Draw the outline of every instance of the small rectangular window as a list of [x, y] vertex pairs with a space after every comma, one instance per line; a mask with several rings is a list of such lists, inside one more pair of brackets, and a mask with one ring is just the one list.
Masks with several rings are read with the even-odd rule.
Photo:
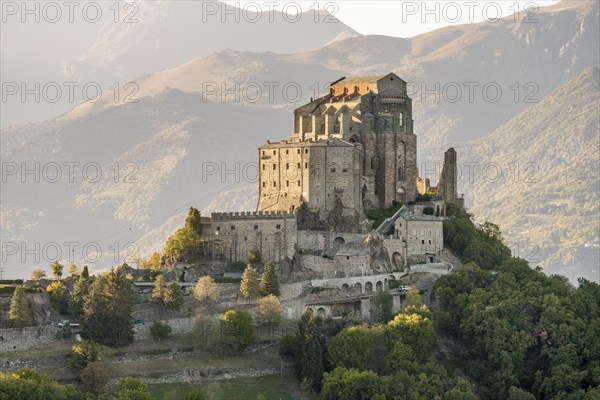
[[273, 181], [273, 187], [276, 187], [277, 186], [275, 181], [274, 183]]
[[262, 170], [265, 170], [266, 169], [266, 165], [264, 164], [262, 164]]
[[300, 169], [301, 167], [301, 163], [297, 163], [297, 168]]
[[286, 163], [286, 169], [289, 169], [289, 163]]
[[342, 172], [347, 173], [348, 171], [348, 169], [347, 168], [343, 168], [342, 171]]
[[276, 227], [276, 229], [281, 229], [281, 225], [279, 224], [277, 224]]
[[297, 149], [297, 154], [301, 154], [301, 149]]
[[331, 168], [331, 172], [334, 173], [336, 172], [336, 169], [335, 168]]
[[233, 225], [231, 225], [231, 230], [235, 230], [235, 226]]
[[262, 182], [262, 186], [263, 188], [266, 187], [266, 182]]
[[304, 168], [307, 169], [308, 169], [308, 164], [306, 161]]
[[286, 154], [289, 154], [289, 150], [287, 148], [286, 150]]
[[258, 225], [254, 225], [254, 230], [258, 230]]
[[273, 155], [276, 155], [276, 150], [273, 150]]
[[286, 181], [286, 186], [289, 187], [289, 181]]
[[273, 164], [273, 170], [276, 170], [277, 166], [277, 164]]
[[425, 240], [422, 240], [422, 244], [425, 244]]
[[297, 181], [299, 187], [300, 185], [301, 187], [301, 181]]
[[305, 149], [305, 154], [308, 154], [308, 149]]

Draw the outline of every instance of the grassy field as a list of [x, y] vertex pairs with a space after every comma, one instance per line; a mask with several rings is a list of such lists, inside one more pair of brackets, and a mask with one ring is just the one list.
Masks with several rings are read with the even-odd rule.
[[[266, 400], [292, 400], [293, 398], [288, 389], [286, 382], [281, 380], [279, 376], [273, 375], [254, 378], [239, 378], [215, 381], [198, 386], [209, 394], [210, 400], [254, 400], [262, 398]], [[182, 399], [195, 386], [181, 383], [174, 383], [172, 384], [153, 384], [148, 386], [151, 392], [157, 399], [168, 400]]]

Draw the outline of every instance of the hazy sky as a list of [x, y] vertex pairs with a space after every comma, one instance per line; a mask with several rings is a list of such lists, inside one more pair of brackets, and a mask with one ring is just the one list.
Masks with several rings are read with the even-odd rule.
[[387, 1], [373, 0], [321, 1], [257, 1], [224, 1], [229, 4], [245, 6], [254, 10], [257, 6], [266, 11], [271, 7], [294, 14], [298, 7], [327, 10], [340, 20], [362, 34], [377, 34], [401, 37], [409, 37], [446, 26], [460, 24], [480, 22], [492, 18], [511, 15], [518, 10], [520, 19], [526, 18], [535, 19], [535, 8], [555, 4], [560, 0], [538, 0], [534, 1], [522, 0], [471, 1], [467, 0], [408, 1], [391, 0]]

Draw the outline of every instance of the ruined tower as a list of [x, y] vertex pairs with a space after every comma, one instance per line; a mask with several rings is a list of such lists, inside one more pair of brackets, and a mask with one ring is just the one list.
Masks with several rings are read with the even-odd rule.
[[445, 201], [453, 203], [459, 202], [457, 191], [457, 177], [458, 173], [457, 160], [457, 155], [454, 148], [449, 148], [444, 155], [444, 162], [442, 168], [441, 174], [437, 189], [438, 189], [438, 193]]

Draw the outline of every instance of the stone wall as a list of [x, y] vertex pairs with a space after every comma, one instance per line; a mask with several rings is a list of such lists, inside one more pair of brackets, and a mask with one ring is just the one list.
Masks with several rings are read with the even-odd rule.
[[41, 344], [57, 342], [56, 335], [58, 328], [54, 327], [45, 326], [43, 327], [27, 327], [22, 330], [16, 329], [0, 329], [0, 337], [3, 337], [0, 341], [0, 352], [19, 351], [27, 350]]
[[231, 262], [248, 262], [248, 252], [252, 249], [258, 249], [261, 253], [263, 262], [277, 262], [294, 256], [297, 230], [295, 214], [280, 212], [250, 212], [246, 213], [213, 213], [211, 223], [205, 226], [204, 236], [205, 244], [203, 250], [206, 256], [225, 259]]

